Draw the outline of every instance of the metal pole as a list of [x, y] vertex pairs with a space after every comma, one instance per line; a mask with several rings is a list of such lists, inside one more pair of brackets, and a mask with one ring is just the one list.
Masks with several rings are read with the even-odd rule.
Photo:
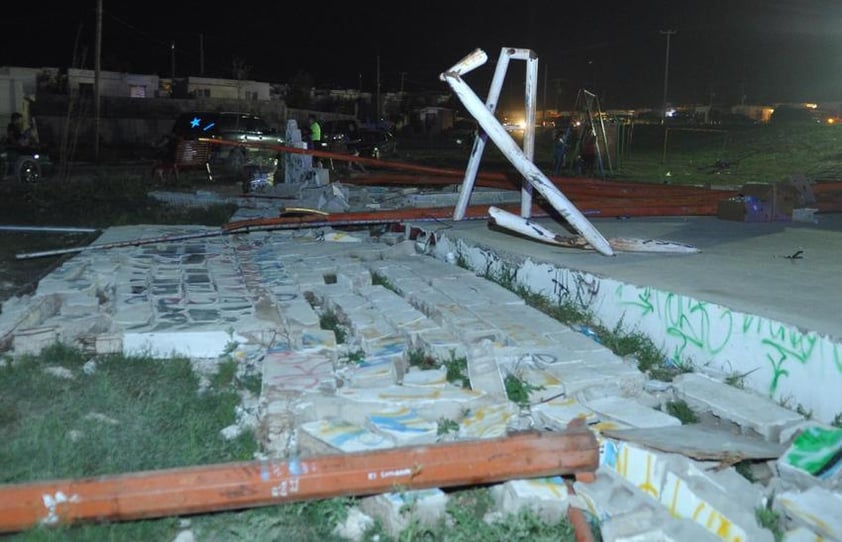
[[203, 38], [203, 34], [199, 34], [200, 56], [200, 75], [204, 75], [205, 70], [204, 67], [204, 53]]
[[452, 72], [444, 72], [439, 77], [448, 83], [466, 108], [476, 120], [499, 149], [519, 172], [548, 200], [549, 204], [599, 252], [607, 256], [613, 256], [614, 252], [605, 238], [585, 217], [526, 156], [499, 122], [462, 79], [459, 75]]
[[95, 66], [95, 80], [94, 84], [95, 104], [94, 149], [94, 162], [99, 162], [100, 117], [100, 84], [101, 62], [102, 21], [102, 0], [98, 0], [97, 4], [96, 23]]
[[174, 79], [175, 77], [175, 44], [173, 40], [171, 43], [171, 78]]
[[664, 122], [666, 115], [666, 111], [668, 91], [669, 60], [670, 50], [670, 39], [671, 35], [676, 34], [677, 30], [671, 30], [660, 31], [661, 35], [666, 35], [666, 43], [665, 66], [664, 79], [663, 98], [662, 123]]
[[280, 460], [276, 459], [189, 467], [106, 476], [0, 486], [0, 533], [18, 531], [42, 525], [51, 526], [89, 521], [130, 520], [269, 506], [285, 503], [339, 496], [361, 495], [439, 487], [455, 487], [525, 478], [594, 473], [599, 463], [599, 447], [593, 433], [588, 428], [576, 427], [560, 432], [538, 432], [522, 433], [502, 438], [477, 440]]

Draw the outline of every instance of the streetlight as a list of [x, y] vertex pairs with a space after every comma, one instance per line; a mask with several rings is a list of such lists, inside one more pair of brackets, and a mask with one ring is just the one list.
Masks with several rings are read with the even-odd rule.
[[671, 35], [676, 34], [678, 30], [660, 30], [660, 34], [667, 36], [666, 43], [665, 71], [664, 76], [663, 105], [661, 124], [664, 123], [667, 111], [666, 108], [667, 102], [668, 84], [669, 64], [670, 42]]

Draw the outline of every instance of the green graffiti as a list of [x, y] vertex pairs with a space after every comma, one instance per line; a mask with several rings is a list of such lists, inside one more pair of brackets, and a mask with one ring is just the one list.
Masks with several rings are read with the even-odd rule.
[[842, 457], [842, 429], [826, 429], [815, 426], [806, 429], [797, 436], [784, 457], [787, 464], [821, 478], [833, 471]]
[[629, 301], [623, 300], [623, 286], [621, 283], [617, 289], [616, 294], [620, 299], [621, 304], [639, 308], [641, 316], [644, 316], [655, 311], [655, 305], [652, 301], [653, 294], [650, 288], [641, 289], [635, 300]]
[[667, 298], [664, 312], [667, 316], [667, 334], [681, 340], [681, 344], [676, 350], [676, 354], [680, 356], [688, 345], [704, 350], [712, 354], [718, 353], [726, 346], [730, 339], [733, 325], [733, 317], [730, 310], [724, 309], [720, 311], [719, 320], [727, 320], [726, 324], [722, 327], [725, 331], [718, 343], [714, 343], [712, 333], [714, 328], [711, 324], [711, 318], [706, 303], [671, 294]]

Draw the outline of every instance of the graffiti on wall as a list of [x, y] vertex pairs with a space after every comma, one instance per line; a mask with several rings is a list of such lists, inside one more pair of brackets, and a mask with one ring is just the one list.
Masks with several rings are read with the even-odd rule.
[[674, 339], [673, 356], [678, 360], [698, 354], [713, 357], [721, 352], [734, 341], [746, 342], [758, 348], [771, 370], [771, 377], [767, 391], [772, 397], [778, 391], [782, 378], [789, 377], [794, 366], [803, 366], [809, 363], [830, 363], [838, 373], [842, 375], [842, 361], [837, 343], [822, 342], [815, 333], [804, 333], [791, 326], [762, 317], [747, 314], [735, 313], [728, 308], [680, 295], [648, 288], [639, 288], [619, 285], [615, 291], [619, 304], [639, 319], [654, 318], [660, 322], [666, 335]]

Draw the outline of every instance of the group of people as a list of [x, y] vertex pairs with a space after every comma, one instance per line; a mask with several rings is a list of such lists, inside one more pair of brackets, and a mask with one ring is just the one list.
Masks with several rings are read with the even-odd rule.
[[[551, 175], [556, 176], [560, 175], [563, 170], [571, 170], [578, 175], [593, 174], [596, 163], [596, 137], [592, 127], [588, 124], [576, 128], [572, 122], [563, 127], [556, 127], [553, 131], [553, 150], [552, 171]], [[572, 155], [572, 159], [568, 159], [568, 155]]]

